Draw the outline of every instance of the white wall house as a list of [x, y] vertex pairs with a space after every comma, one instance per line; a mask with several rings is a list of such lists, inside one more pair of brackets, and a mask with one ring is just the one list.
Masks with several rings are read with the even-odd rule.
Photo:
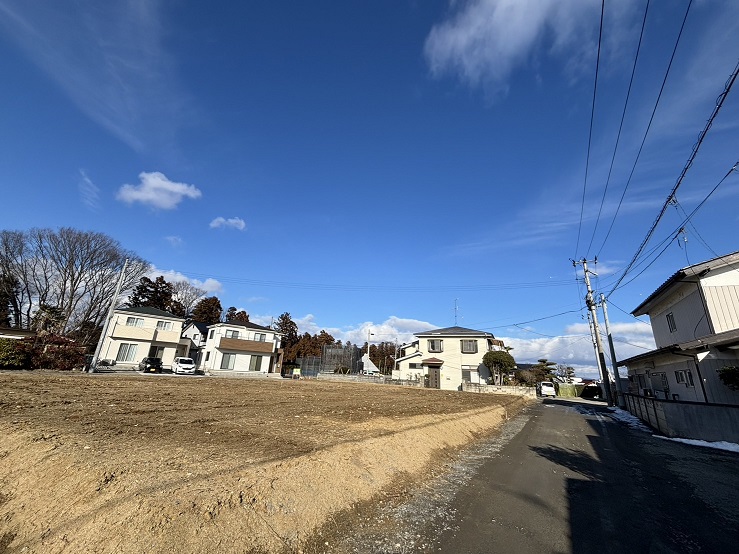
[[649, 314], [657, 349], [619, 362], [628, 368], [630, 393], [661, 399], [726, 404], [739, 404], [739, 392], [731, 390], [718, 378], [718, 370], [725, 366], [739, 366], [739, 251], [731, 254], [681, 269], [673, 275], [631, 313], [636, 316]]
[[200, 364], [204, 355], [204, 351], [207, 340], [208, 330], [208, 325], [200, 322], [191, 322], [185, 326], [182, 332], [182, 338], [188, 340], [188, 347], [184, 355], [193, 359], [197, 367], [200, 368]]
[[181, 335], [184, 319], [162, 310], [146, 307], [120, 308], [115, 310], [102, 344], [99, 356], [99, 360], [115, 360], [118, 366], [136, 366], [145, 357], [161, 357], [164, 368], [170, 368], [174, 357], [186, 355], [187, 343], [181, 340]]
[[224, 372], [247, 372], [280, 373], [281, 365], [281, 352], [279, 348], [282, 335], [272, 329], [251, 323], [226, 322], [208, 326], [208, 332], [200, 361], [199, 368], [211, 373]]
[[401, 347], [396, 369], [393, 373], [393, 379], [423, 381], [428, 375], [429, 387], [451, 390], [459, 390], [463, 382], [485, 384], [491, 372], [482, 364], [482, 359], [486, 352], [493, 350], [504, 350], [504, 344], [490, 333], [455, 326], [415, 334], [416, 340]]

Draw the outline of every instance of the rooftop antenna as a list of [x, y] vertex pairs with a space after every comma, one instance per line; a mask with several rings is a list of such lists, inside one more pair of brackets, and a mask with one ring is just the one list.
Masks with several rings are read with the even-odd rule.
[[454, 323], [455, 327], [457, 326], [458, 308], [458, 303], [457, 305], [458, 299], [455, 298], [454, 305]]

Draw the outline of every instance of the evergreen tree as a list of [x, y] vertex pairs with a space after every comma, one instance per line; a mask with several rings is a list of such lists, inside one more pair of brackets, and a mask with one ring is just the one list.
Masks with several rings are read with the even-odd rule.
[[220, 301], [217, 297], [213, 296], [214, 297], [207, 297], [198, 302], [193, 309], [192, 314], [193, 321], [203, 323], [210, 325], [221, 322], [222, 308]]
[[[150, 307], [166, 311], [171, 311], [173, 306], [173, 289], [171, 283], [167, 282], [163, 276], [159, 276], [153, 281], [147, 277], [142, 277], [138, 285], [134, 289], [129, 299], [128, 307]], [[179, 306], [174, 307], [180, 312], [185, 311], [178, 302]]]
[[230, 322], [249, 323], [249, 316], [247, 312], [243, 310], [238, 311], [234, 306], [228, 308], [224, 317], [225, 322]]
[[289, 357], [288, 352], [292, 352], [293, 348], [297, 343], [299, 339], [298, 334], [298, 326], [292, 319], [290, 313], [286, 312], [279, 316], [274, 326], [275, 330], [282, 334], [282, 340], [281, 347], [283, 348], [286, 361], [294, 361], [295, 357]]

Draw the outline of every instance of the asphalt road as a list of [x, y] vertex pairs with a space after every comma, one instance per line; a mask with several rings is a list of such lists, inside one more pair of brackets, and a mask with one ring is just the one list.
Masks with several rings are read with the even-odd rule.
[[449, 506], [454, 520], [432, 539], [423, 550], [453, 554], [505, 552], [540, 554], [544, 552], [579, 553], [703, 552], [718, 553], [739, 551], [739, 454], [664, 440], [615, 419], [607, 408], [600, 404], [553, 399], [544, 401], [528, 409], [524, 417], [528, 418], [517, 433], [491, 457], [487, 458], [457, 491]]

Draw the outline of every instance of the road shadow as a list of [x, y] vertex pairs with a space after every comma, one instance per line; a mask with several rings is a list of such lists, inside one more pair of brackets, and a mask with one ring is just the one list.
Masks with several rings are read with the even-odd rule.
[[582, 450], [552, 444], [528, 446], [532, 452], [576, 474], [565, 479], [572, 553], [578, 554], [596, 551], [617, 552], [725, 552], [735, 551], [739, 536], [739, 514], [734, 495], [720, 493], [726, 487], [731, 491], [739, 490], [739, 454], [698, 447], [656, 438], [650, 433], [630, 428], [614, 418], [605, 403], [564, 399], [547, 399], [543, 403], [574, 408], [586, 419], [589, 430], [586, 437], [590, 447]]

